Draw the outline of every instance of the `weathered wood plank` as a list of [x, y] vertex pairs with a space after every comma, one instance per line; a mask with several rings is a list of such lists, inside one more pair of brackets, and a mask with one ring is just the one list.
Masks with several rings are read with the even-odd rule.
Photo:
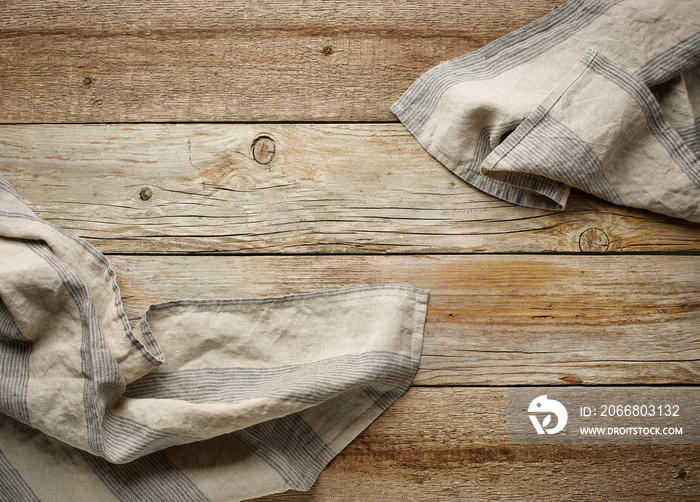
[[216, 298], [272, 296], [377, 283], [408, 284], [431, 291], [421, 365], [415, 383], [425, 385], [516, 385], [700, 383], [700, 257], [664, 256], [587, 256], [430, 255], [413, 256], [113, 256], [129, 318], [135, 322], [150, 303], [183, 298]]
[[441, 61], [469, 52], [550, 12], [564, 0], [477, 0], [473, 1], [443, 0], [426, 4], [404, 0], [331, 2], [316, 0], [223, 2], [214, 0], [80, 2], [33, 0], [0, 3], [0, 121], [7, 123], [85, 122], [258, 121], [394, 121], [389, 107], [420, 74]]
[[260, 502], [342, 501], [346, 502], [428, 500], [560, 501], [565, 500], [604, 501], [657, 501], [662, 500], [695, 501], [700, 490], [700, 455], [697, 445], [609, 445], [603, 446], [581, 445], [514, 445], [507, 442], [507, 390], [488, 388], [412, 388], [335, 459], [320, 476], [314, 487], [307, 493], [289, 492], [256, 500]]
[[281, 253], [387, 252], [392, 253], [637, 251], [700, 251], [700, 225], [612, 205], [582, 194], [574, 195], [566, 212], [554, 212], [517, 207], [484, 194], [464, 183], [426, 153], [400, 124], [200, 124], [148, 125], [17, 125], [0, 127], [0, 173], [4, 174], [39, 215], [99, 245], [103, 251], [111, 253]]

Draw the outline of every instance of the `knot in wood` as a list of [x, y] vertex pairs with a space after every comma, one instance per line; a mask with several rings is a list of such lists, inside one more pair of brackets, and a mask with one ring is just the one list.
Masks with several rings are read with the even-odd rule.
[[334, 52], [332, 47], [330, 46], [324, 46], [322, 50], [322, 53], [325, 55], [330, 55]]
[[582, 252], [606, 252], [609, 246], [609, 239], [605, 232], [598, 228], [589, 228], [580, 234], [579, 243], [579, 247]]
[[142, 201], [146, 201], [150, 200], [153, 194], [153, 190], [149, 187], [145, 187], [143, 188], [142, 188], [139, 194], [140, 198]]
[[87, 86], [92, 84], [93, 83], [93, 79], [91, 77], [87, 76], [86, 76], [83, 81], [83, 84]]
[[269, 136], [259, 136], [253, 141], [252, 150], [253, 157], [255, 161], [261, 164], [269, 164], [273, 159], [275, 155], [275, 149], [276, 151], [275, 143]]

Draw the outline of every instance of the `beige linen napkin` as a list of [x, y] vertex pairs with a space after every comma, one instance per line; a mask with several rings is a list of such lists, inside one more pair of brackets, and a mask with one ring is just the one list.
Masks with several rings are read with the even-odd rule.
[[36, 217], [1, 175], [0, 180], [0, 499], [14, 501], [234, 501], [291, 489], [307, 490], [326, 464], [409, 387], [419, 364], [428, 292], [405, 286], [370, 286], [273, 298], [208, 301], [184, 300], [150, 306], [135, 331], [131, 329], [124, 313], [113, 269], [106, 258], [88, 243]]
[[548, 209], [564, 209], [572, 186], [617, 204], [634, 206], [700, 223], [700, 4], [695, 0], [572, 0], [543, 18], [476, 51], [438, 65], [421, 76], [392, 107], [393, 112], [428, 151], [458, 176], [481, 190], [505, 200], [527, 206]]

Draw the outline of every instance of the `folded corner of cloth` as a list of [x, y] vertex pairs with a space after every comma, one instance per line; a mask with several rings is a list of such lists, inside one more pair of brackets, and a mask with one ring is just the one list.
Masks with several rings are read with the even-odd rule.
[[640, 208], [700, 223], [700, 12], [696, 1], [618, 0], [571, 0], [546, 16], [471, 53], [442, 63], [423, 74], [391, 108], [393, 112], [428, 152], [458, 176], [484, 192], [515, 204], [551, 210], [564, 209], [572, 186], [618, 205]]
[[114, 271], [105, 257], [85, 241], [36, 217], [0, 174], [0, 490], [3, 500], [130, 500], [241, 500], [291, 489], [308, 490], [326, 464], [408, 388], [419, 366], [428, 295], [427, 291], [400, 285], [372, 285], [270, 298], [219, 300], [179, 300], [151, 306], [133, 331], [124, 313]]

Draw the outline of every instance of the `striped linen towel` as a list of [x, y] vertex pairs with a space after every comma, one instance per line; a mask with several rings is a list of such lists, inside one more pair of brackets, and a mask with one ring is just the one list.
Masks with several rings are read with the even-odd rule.
[[409, 387], [419, 364], [428, 292], [405, 286], [371, 286], [274, 298], [209, 301], [176, 301], [150, 306], [135, 330], [131, 328], [124, 313], [113, 269], [105, 257], [88, 243], [35, 216], [0, 175], [0, 493], [2, 501], [236, 501], [290, 489], [308, 490], [326, 464]]
[[553, 210], [564, 208], [572, 186], [619, 205], [629, 205], [700, 223], [700, 19], [700, 4], [695, 0], [571, 0], [543, 18], [476, 51], [438, 65], [421, 76], [390, 109], [430, 154], [461, 178], [483, 191], [515, 204]]

